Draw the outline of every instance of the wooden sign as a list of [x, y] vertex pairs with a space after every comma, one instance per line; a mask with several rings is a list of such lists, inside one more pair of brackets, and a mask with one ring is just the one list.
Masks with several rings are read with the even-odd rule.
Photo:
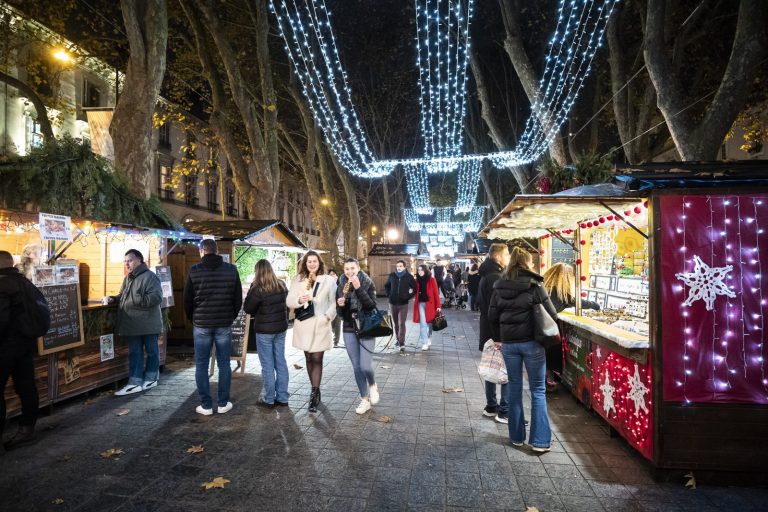
[[85, 344], [80, 296], [80, 288], [78, 282], [73, 283], [45, 286], [39, 288], [46, 299], [50, 310], [51, 322], [49, 331], [42, 337], [38, 339], [38, 351], [40, 355], [44, 355], [83, 345]]
[[245, 362], [247, 354], [248, 342], [250, 332], [251, 316], [246, 314], [242, 309], [233, 323], [232, 328], [232, 344], [231, 359], [238, 359], [238, 367], [242, 373], [245, 367]]
[[170, 266], [155, 266], [155, 272], [159, 279], [161, 284], [163, 298], [160, 307], [165, 308], [171, 307], [175, 305], [172, 282], [172, 274]]

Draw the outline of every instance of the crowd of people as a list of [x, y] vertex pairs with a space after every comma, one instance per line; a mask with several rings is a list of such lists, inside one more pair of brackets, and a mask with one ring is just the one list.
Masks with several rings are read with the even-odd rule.
[[[242, 308], [251, 318], [262, 375], [262, 389], [258, 404], [266, 409], [289, 406], [289, 373], [285, 356], [286, 335], [293, 317], [292, 347], [303, 351], [310, 385], [309, 412], [316, 413], [322, 401], [321, 388], [324, 354], [342, 341], [351, 364], [361, 400], [355, 411], [364, 415], [380, 400], [373, 367], [376, 339], [360, 333], [359, 316], [377, 308], [375, 284], [353, 257], [345, 260], [341, 276], [327, 266], [318, 252], [309, 251], [300, 259], [297, 275], [288, 286], [277, 277], [268, 259], [256, 262], [253, 280], [244, 299], [238, 269], [220, 256], [215, 240], [203, 240], [200, 245], [201, 261], [189, 270], [184, 290], [184, 312], [193, 325], [196, 385], [200, 403], [195, 412], [208, 417], [214, 413], [207, 367], [214, 347], [218, 369], [216, 412], [223, 415], [234, 408], [229, 395], [231, 376], [232, 325]], [[523, 366], [527, 374], [531, 397], [531, 413], [528, 443], [536, 453], [550, 450], [551, 436], [545, 394], [562, 368], [561, 347], [546, 350], [534, 339], [533, 306], [541, 303], [552, 317], [575, 302], [573, 268], [558, 262], [542, 276], [534, 272], [531, 254], [525, 249], [494, 243], [482, 264], [463, 268], [456, 264], [419, 265], [414, 276], [401, 259], [384, 284], [398, 352], [404, 353], [408, 312], [412, 307], [412, 323], [418, 324], [420, 349], [427, 352], [432, 345], [432, 322], [455, 297], [457, 288], [466, 289], [470, 310], [479, 313], [479, 347], [481, 351], [490, 339], [501, 353], [508, 373], [508, 384], [485, 383], [486, 405], [481, 414], [508, 426], [510, 442], [517, 447], [525, 444], [527, 424], [523, 404]], [[158, 337], [164, 329], [160, 309], [162, 291], [158, 277], [148, 269], [140, 252], [132, 248], [124, 256], [126, 274], [119, 293], [104, 300], [117, 306], [116, 332], [129, 343], [129, 380], [115, 395], [122, 396], [147, 390], [159, 385]], [[23, 406], [18, 431], [4, 446], [11, 449], [34, 441], [38, 402], [34, 379], [34, 340], [25, 335], [15, 319], [23, 318], [26, 304], [40, 293], [24, 275], [24, 268], [14, 268], [12, 255], [0, 250], [0, 390], [11, 376]], [[5, 423], [5, 402], [0, 398], [0, 436]], [[582, 300], [583, 307], [600, 309], [598, 305]]]

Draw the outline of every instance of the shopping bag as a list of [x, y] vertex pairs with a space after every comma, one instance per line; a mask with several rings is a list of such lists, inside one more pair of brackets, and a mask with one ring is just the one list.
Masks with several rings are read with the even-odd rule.
[[496, 349], [494, 341], [489, 339], [483, 346], [482, 358], [478, 367], [478, 372], [483, 380], [497, 384], [505, 384], [509, 381], [506, 368], [501, 350]]

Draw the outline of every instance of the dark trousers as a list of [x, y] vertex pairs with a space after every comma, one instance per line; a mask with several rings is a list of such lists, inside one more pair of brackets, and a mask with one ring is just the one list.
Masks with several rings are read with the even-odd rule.
[[13, 341], [0, 343], [0, 437], [4, 430], [6, 414], [6, 408], [4, 392], [9, 376], [13, 379], [14, 388], [21, 401], [22, 411], [19, 424], [23, 426], [34, 426], [37, 419], [39, 404], [38, 392], [36, 387], [34, 371], [34, 351], [35, 345], [34, 341], [29, 340], [25, 341]]
[[409, 308], [409, 304], [399, 305], [390, 304], [390, 309], [393, 320], [394, 328], [398, 343], [401, 347], [405, 345], [406, 327], [406, 322]]
[[559, 375], [563, 372], [563, 357], [562, 344], [557, 344], [553, 346], [546, 348], [546, 368], [548, 372], [552, 372]]

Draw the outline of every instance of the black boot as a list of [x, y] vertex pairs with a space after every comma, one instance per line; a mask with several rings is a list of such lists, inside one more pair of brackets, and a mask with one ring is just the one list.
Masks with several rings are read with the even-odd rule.
[[320, 392], [318, 387], [313, 387], [310, 398], [309, 407], [308, 411], [313, 413], [317, 412], [317, 407], [320, 401]]
[[19, 426], [17, 433], [7, 442], [5, 444], [5, 449], [10, 451], [10, 450], [35, 443], [37, 440], [34, 426]]

